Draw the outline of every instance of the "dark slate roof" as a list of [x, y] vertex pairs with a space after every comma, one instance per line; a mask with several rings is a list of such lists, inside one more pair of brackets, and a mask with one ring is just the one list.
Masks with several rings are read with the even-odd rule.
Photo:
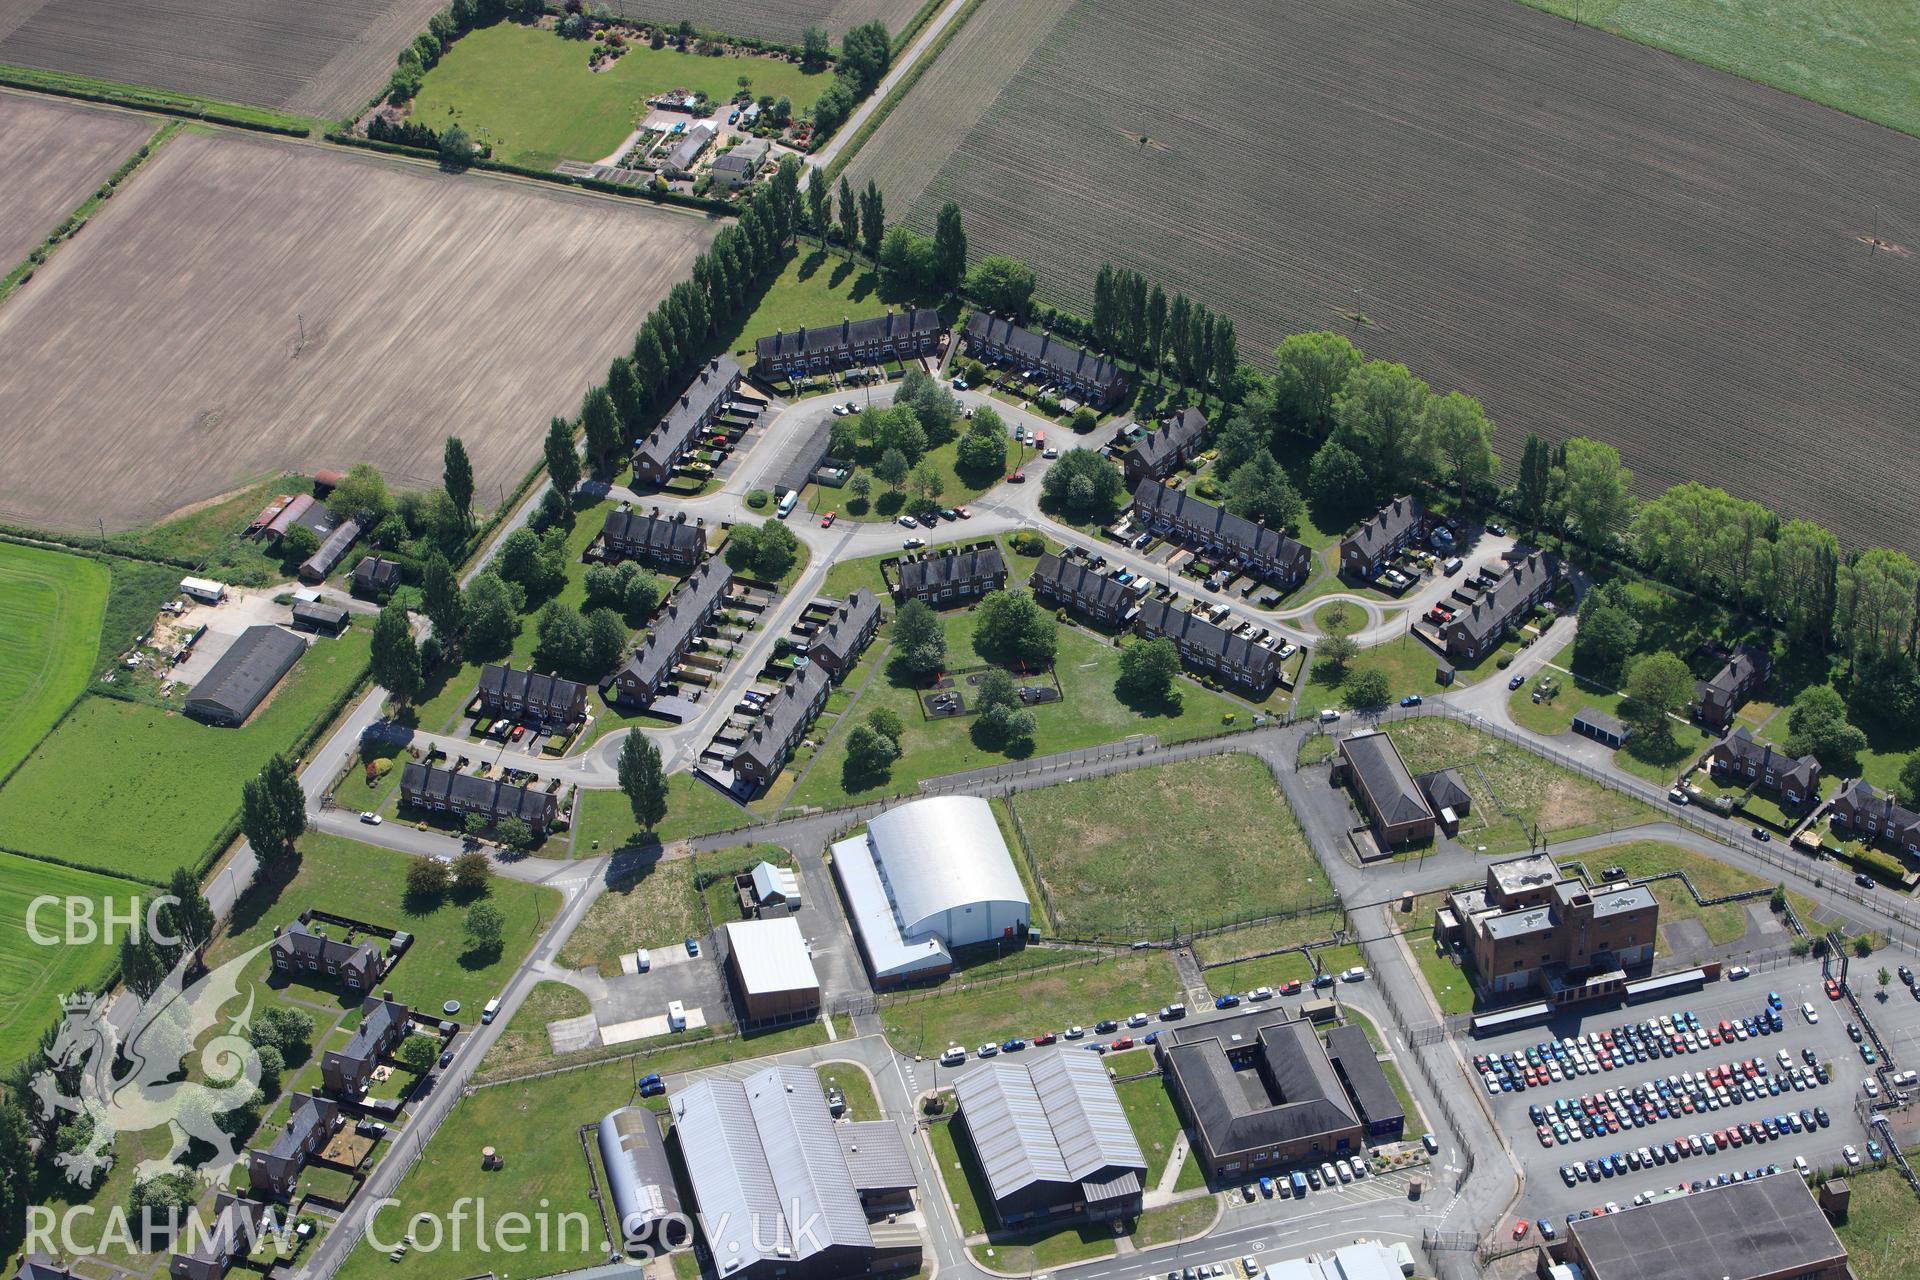
[[479, 686], [481, 692], [503, 698], [544, 705], [570, 705], [575, 698], [584, 696], [585, 686], [577, 682], [531, 670], [515, 670], [508, 664], [486, 664], [482, 671]]
[[1880, 820], [1881, 831], [1900, 835], [1904, 838], [1920, 838], [1920, 814], [1899, 805], [1892, 795], [1879, 792], [1863, 778], [1857, 779], [1842, 790], [1835, 798], [1835, 803], [1846, 802], [1843, 808], [1850, 808], [1862, 816], [1871, 814]]
[[989, 345], [1013, 350], [1031, 366], [1094, 385], [1100, 385], [1117, 380], [1122, 374], [1116, 363], [1045, 334], [1024, 328], [977, 309], [969, 317], [966, 328], [969, 337], [983, 340]]
[[1365, 557], [1370, 559], [1378, 552], [1402, 539], [1420, 519], [1420, 513], [1411, 496], [1401, 496], [1394, 499], [1356, 528], [1343, 542], [1352, 545]]
[[827, 655], [838, 665], [844, 666], [851, 660], [859, 640], [869, 621], [879, 613], [878, 598], [867, 588], [857, 587], [808, 642], [809, 655]]
[[277, 626], [257, 625], [244, 631], [189, 693], [186, 704], [188, 710], [243, 721], [297, 662], [307, 644], [306, 639]]
[[793, 733], [797, 732], [812, 713], [814, 700], [831, 678], [825, 668], [816, 663], [810, 663], [790, 677], [767, 703], [736, 755], [735, 760], [749, 760], [758, 763], [764, 773], [770, 773]]
[[[1274, 1008], [1201, 1024], [1175, 1035], [1167, 1057], [1185, 1090], [1197, 1124], [1216, 1153], [1273, 1146], [1354, 1128], [1359, 1122], [1309, 1021], [1289, 1018], [1284, 1009]], [[1243, 1049], [1248, 1039], [1257, 1041], [1256, 1055], [1264, 1069], [1265, 1080], [1251, 1068], [1235, 1072], [1228, 1059], [1227, 1047], [1237, 1036]]]
[[404, 1027], [410, 1018], [410, 1009], [404, 1004], [373, 995], [362, 1006], [362, 1020], [353, 1037], [343, 1051], [344, 1056], [359, 1061], [371, 1061], [376, 1055], [378, 1046], [395, 1025]]
[[1280, 531], [1267, 528], [1197, 498], [1183, 490], [1172, 489], [1156, 480], [1144, 480], [1136, 490], [1133, 503], [1139, 510], [1156, 514], [1165, 519], [1209, 532], [1215, 540], [1240, 552], [1292, 567], [1303, 567], [1312, 554], [1305, 546]]
[[362, 585], [379, 588], [400, 583], [403, 568], [397, 561], [368, 554], [353, 569], [353, 578]]
[[827, 460], [834, 418], [825, 416], [806, 435], [796, 438], [788, 453], [777, 486], [783, 490], [796, 493], [810, 482], [814, 474]]
[[1158, 467], [1163, 459], [1172, 455], [1206, 431], [1208, 424], [1206, 417], [1196, 409], [1189, 407], [1167, 420], [1158, 430], [1150, 431], [1131, 447], [1145, 465]]
[[739, 366], [729, 357], [721, 356], [709, 362], [696, 376], [655, 428], [636, 448], [635, 461], [647, 460], [663, 469], [687, 447], [698, 424], [715, 410], [719, 402], [729, 394], [728, 387], [740, 374]]
[[1771, 671], [1771, 657], [1763, 650], [1752, 647], [1743, 647], [1709, 680], [1701, 683], [1700, 692], [1703, 697], [1711, 696], [1723, 700], [1731, 699], [1742, 685], [1765, 680]]
[[709, 122], [701, 122], [690, 127], [668, 155], [667, 164], [670, 168], [684, 170], [690, 167], [716, 135], [717, 127]]
[[1546, 553], [1537, 550], [1510, 564], [1508, 572], [1474, 604], [1459, 613], [1445, 628], [1445, 635], [1463, 634], [1477, 642], [1504, 629], [1524, 607], [1522, 603], [1539, 585], [1543, 579], [1551, 579], [1556, 571], [1554, 563]]
[[1588, 725], [1619, 738], [1624, 738], [1628, 735], [1630, 727], [1625, 721], [1618, 717], [1594, 707], [1589, 706], [1582, 709], [1574, 718], [1575, 725], [1584, 724]]
[[1453, 808], [1458, 810], [1471, 804], [1471, 796], [1462, 783], [1456, 771], [1449, 768], [1416, 775], [1415, 781], [1435, 808]]
[[1343, 1076], [1350, 1096], [1370, 1125], [1406, 1118], [1404, 1110], [1378, 1062], [1377, 1054], [1364, 1029], [1356, 1025], [1350, 1024], [1333, 1029], [1326, 1038], [1327, 1049]]
[[690, 633], [696, 632], [712, 614], [718, 601], [725, 597], [732, 576], [722, 558], [715, 556], [708, 559], [676, 589], [656, 616], [653, 626], [637, 652], [628, 662], [625, 669], [634, 671], [642, 681], [651, 685], [663, 679]]
[[296, 1095], [291, 1099], [289, 1120], [268, 1149], [269, 1156], [284, 1159], [302, 1156], [308, 1136], [316, 1129], [329, 1127], [339, 1110], [338, 1105], [330, 1099], [309, 1093]]
[[216, 1197], [213, 1223], [204, 1231], [186, 1231], [180, 1240], [191, 1247], [181, 1256], [207, 1263], [219, 1262], [250, 1249], [257, 1238], [258, 1229], [267, 1210], [264, 1204], [222, 1190]]
[[688, 520], [676, 520], [648, 513], [617, 510], [609, 513], [603, 527], [603, 535], [608, 540], [641, 547], [656, 557], [670, 560], [697, 556], [704, 550], [705, 534], [701, 527]]
[[1030, 579], [1030, 586], [1049, 585], [1062, 594], [1070, 593], [1091, 599], [1101, 605], [1122, 613], [1136, 598], [1126, 584], [1119, 583], [1112, 576], [1099, 573], [1083, 560], [1070, 559], [1048, 552], [1038, 562]]
[[1846, 1262], [1845, 1250], [1804, 1180], [1791, 1170], [1657, 1201], [1573, 1223], [1568, 1227], [1588, 1263], [1590, 1280], [1663, 1280], [1684, 1275], [1749, 1280], [1756, 1276], [1805, 1275]]
[[291, 614], [294, 621], [331, 629], [342, 625], [348, 620], [348, 611], [342, 607], [316, 602], [298, 601], [292, 607]]
[[756, 356], [759, 361], [781, 361], [823, 353], [831, 354], [851, 348], [889, 340], [900, 341], [941, 331], [944, 327], [937, 310], [922, 308], [854, 321], [845, 318], [840, 324], [778, 332], [756, 339]]
[[74, 1280], [75, 1273], [46, 1253], [36, 1252], [27, 1255], [17, 1275], [17, 1280]]
[[1385, 824], [1393, 825], [1432, 816], [1432, 810], [1403, 763], [1389, 735], [1376, 731], [1352, 734], [1341, 742], [1351, 766], [1359, 777], [1369, 798], [1378, 809], [1380, 818]]
[[956, 553], [929, 555], [900, 564], [898, 572], [901, 589], [909, 594], [917, 595], [944, 587], [991, 581], [1004, 575], [1007, 567], [997, 546], [989, 545], [983, 548]]
[[1757, 739], [1745, 725], [1739, 725], [1719, 744], [1720, 751], [1743, 764], [1750, 763], [1758, 770], [1764, 771], [1770, 758], [1774, 761], [1775, 772], [1782, 783], [1796, 781], [1809, 790], [1821, 770], [1820, 762], [1812, 753], [1795, 759], [1766, 742]]
[[545, 817], [548, 797], [546, 793], [491, 778], [457, 772], [411, 761], [403, 767], [403, 790], [441, 799], [450, 807], [465, 810], [481, 810], [497, 815], [513, 815], [532, 823]]
[[1185, 612], [1166, 601], [1150, 599], [1142, 603], [1138, 620], [1141, 627], [1151, 636], [1164, 635], [1239, 666], [1255, 671], [1276, 666], [1278, 661], [1274, 652], [1215, 624], [1201, 614]]
[[351, 943], [319, 933], [303, 922], [297, 920], [285, 927], [270, 945], [272, 949], [305, 959], [315, 959], [321, 963], [339, 966], [358, 965], [368, 958], [377, 958], [378, 948], [367, 942]]

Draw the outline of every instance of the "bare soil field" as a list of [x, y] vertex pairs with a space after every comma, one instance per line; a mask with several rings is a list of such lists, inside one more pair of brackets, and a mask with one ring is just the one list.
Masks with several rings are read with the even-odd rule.
[[[1257, 357], [1290, 331], [1342, 327], [1372, 354], [1405, 362], [1439, 389], [1460, 388], [1485, 400], [1506, 456], [1516, 458], [1525, 433], [1592, 435], [1616, 443], [1648, 491], [1694, 477], [1827, 524], [1848, 541], [1920, 549], [1920, 486], [1860, 483], [1861, 462], [1900, 476], [1920, 465], [1920, 351], [1912, 316], [1920, 273], [1920, 142], [1785, 94], [1501, 0], [1344, 0], [1286, 5], [1280, 20], [1247, 24], [1242, 6], [1205, 0], [1182, 11], [1180, 40], [1167, 39], [1166, 9], [1143, 0], [1077, 0], [1047, 38], [1022, 50], [992, 38], [996, 26], [1021, 21], [1022, 0], [991, 0], [853, 161], [851, 180], [879, 180], [892, 211], [927, 229], [945, 199], [963, 204], [973, 253], [1008, 252], [1035, 264], [1047, 299], [1085, 313], [1100, 262], [1132, 268], [1231, 315], [1244, 353]], [[975, 97], [984, 82], [1004, 86], [984, 110]]]
[[157, 123], [147, 117], [14, 93], [0, 92], [0, 174], [8, 175], [0, 187], [0, 274], [11, 269], [153, 133]]
[[108, 5], [81, 0], [0, 0], [0, 62], [269, 107], [327, 119], [338, 118], [364, 103], [388, 77], [396, 52], [425, 26], [440, 0], [113, 0]]
[[912, 19], [925, 0], [767, 0], [763, 3], [756, 0], [609, 0], [609, 9], [622, 16], [675, 23], [689, 19], [700, 29], [740, 34], [798, 45], [807, 26], [818, 26], [828, 31], [835, 42], [851, 27], [876, 19], [884, 21], [890, 32], [899, 33]]
[[695, 218], [474, 175], [448, 176], [424, 166], [238, 134], [180, 134], [0, 314], [0, 401], [8, 404], [8, 429], [0, 439], [0, 520], [61, 529], [141, 526], [263, 474], [373, 462], [398, 486], [437, 486], [445, 435], [461, 434], [475, 463], [478, 505], [490, 507], [534, 465], [550, 414], [576, 412], [580, 398], [710, 236], [710, 226]]

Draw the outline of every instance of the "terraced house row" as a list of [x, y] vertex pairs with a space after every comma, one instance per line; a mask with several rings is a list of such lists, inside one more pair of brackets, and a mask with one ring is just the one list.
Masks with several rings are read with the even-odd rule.
[[671, 682], [677, 665], [694, 646], [702, 629], [720, 612], [728, 599], [731, 574], [720, 557], [711, 557], [669, 596], [654, 618], [650, 631], [638, 650], [613, 677], [613, 688], [618, 701], [642, 705], [654, 702]]
[[1268, 528], [1153, 479], [1139, 484], [1133, 497], [1133, 516], [1155, 533], [1219, 558], [1240, 558], [1245, 572], [1287, 591], [1303, 583], [1313, 566], [1310, 549], [1281, 531]]
[[854, 321], [843, 319], [842, 323], [763, 336], [756, 341], [756, 376], [764, 380], [777, 377], [793, 379], [892, 361], [904, 361], [939, 354], [949, 330], [934, 309], [917, 309]]
[[717, 357], [704, 366], [654, 429], [634, 446], [632, 462], [636, 481], [658, 485], [666, 483], [683, 456], [695, 445], [698, 433], [718, 418], [741, 383], [741, 367], [728, 357]]

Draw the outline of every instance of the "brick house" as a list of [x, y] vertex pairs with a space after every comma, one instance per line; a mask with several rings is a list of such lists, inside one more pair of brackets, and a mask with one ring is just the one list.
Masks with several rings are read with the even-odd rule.
[[721, 415], [741, 381], [741, 369], [733, 360], [722, 355], [704, 366], [654, 429], [634, 447], [633, 466], [636, 482], [664, 485], [683, 455], [697, 443], [698, 433]]
[[706, 537], [704, 527], [688, 520], [682, 515], [662, 517], [657, 508], [648, 514], [633, 510], [609, 512], [603, 527], [600, 548], [603, 558], [610, 560], [634, 559], [671, 568], [693, 569], [706, 555]]
[[406, 1005], [375, 995], [363, 1003], [361, 1021], [349, 1043], [341, 1049], [325, 1049], [321, 1064], [323, 1084], [331, 1092], [344, 1098], [355, 1098], [365, 1090], [380, 1059], [390, 1054], [408, 1034], [412, 1015]]
[[1142, 604], [1133, 626], [1139, 634], [1149, 639], [1164, 636], [1173, 642], [1186, 666], [1208, 673], [1259, 701], [1271, 693], [1278, 679], [1280, 665], [1276, 653], [1213, 623], [1202, 615], [1178, 610], [1169, 601], [1149, 600]]
[[1029, 580], [1029, 586], [1039, 600], [1055, 606], [1068, 608], [1083, 618], [1103, 626], [1118, 627], [1124, 624], [1133, 612], [1139, 596], [1110, 575], [1100, 574], [1082, 559], [1070, 559], [1048, 552], [1040, 559]]
[[1476, 662], [1503, 644], [1510, 629], [1520, 624], [1532, 609], [1551, 594], [1558, 575], [1557, 561], [1537, 549], [1510, 563], [1504, 573], [1479, 599], [1459, 611], [1452, 621], [1443, 625], [1440, 633], [1446, 653], [1458, 663]]
[[853, 321], [845, 319], [839, 324], [779, 332], [757, 339], [755, 373], [763, 381], [778, 377], [796, 380], [812, 375], [895, 361], [905, 362], [939, 353], [948, 331], [937, 310], [924, 308]]
[[330, 1099], [309, 1093], [293, 1095], [288, 1122], [268, 1147], [251, 1149], [248, 1159], [250, 1189], [255, 1193], [277, 1199], [290, 1199], [295, 1191], [298, 1177], [305, 1164], [324, 1150], [340, 1119], [340, 1106]]
[[479, 685], [479, 698], [483, 715], [488, 718], [504, 718], [544, 725], [567, 725], [583, 719], [587, 710], [587, 685], [531, 670], [517, 671], [508, 664], [486, 664], [482, 670]]
[[1126, 388], [1126, 378], [1116, 363], [1045, 334], [1025, 328], [977, 309], [969, 316], [964, 332], [969, 354], [983, 362], [1001, 364], [1023, 373], [1032, 373], [1064, 392], [1095, 405], [1105, 406], [1120, 398]]
[[1770, 744], [1759, 740], [1744, 726], [1739, 726], [1709, 751], [1708, 762], [1713, 776], [1720, 781], [1736, 780], [1745, 785], [1761, 787], [1778, 795], [1786, 807], [1802, 807], [1818, 799], [1822, 768], [1817, 758], [1810, 754], [1795, 759]]
[[989, 544], [969, 550], [936, 552], [901, 561], [897, 569], [896, 597], [916, 598], [939, 610], [971, 602], [1005, 587], [1007, 576], [1005, 561], [997, 545]]
[[878, 598], [866, 587], [858, 587], [840, 604], [809, 640], [806, 653], [810, 661], [825, 668], [834, 679], [842, 679], [855, 664], [877, 630], [881, 613]]
[[462, 773], [412, 761], [404, 766], [400, 788], [403, 802], [411, 808], [457, 815], [482, 814], [492, 825], [511, 817], [524, 821], [535, 834], [545, 833], [557, 815], [558, 794], [507, 783], [499, 779]]
[[175, 1280], [221, 1280], [234, 1263], [248, 1255], [262, 1235], [262, 1226], [268, 1214], [268, 1205], [223, 1190], [217, 1193], [212, 1224], [203, 1230], [187, 1229], [179, 1240], [190, 1248], [171, 1255], [168, 1274]]
[[1208, 434], [1208, 420], [1196, 408], [1184, 409], [1138, 439], [1122, 458], [1126, 481], [1135, 486], [1148, 479], [1158, 480], [1188, 461], [1203, 447]]
[[1772, 666], [1770, 655], [1764, 650], [1754, 647], [1743, 647], [1709, 680], [1697, 682], [1694, 712], [1702, 722], [1722, 733], [1727, 731], [1739, 709], [1770, 677]]
[[1362, 581], [1370, 581], [1386, 568], [1393, 557], [1413, 540], [1421, 527], [1422, 514], [1411, 496], [1401, 496], [1394, 499], [1344, 537], [1339, 544], [1340, 570], [1343, 575]]
[[1133, 501], [1133, 515], [1153, 531], [1218, 557], [1238, 557], [1243, 563], [1245, 571], [1283, 589], [1291, 589], [1304, 581], [1312, 567], [1312, 554], [1304, 545], [1280, 531], [1270, 529], [1154, 480], [1147, 480], [1136, 488]]
[[620, 702], [644, 705], [653, 701], [672, 682], [676, 666], [698, 640], [702, 629], [723, 609], [729, 597], [731, 573], [719, 556], [709, 558], [669, 596], [639, 649], [614, 676], [612, 689]]
[[1881, 845], [1920, 858], [1920, 814], [1899, 805], [1892, 795], [1880, 792], [1864, 779], [1856, 779], [1842, 787], [1831, 803], [1828, 816], [1830, 824], [1856, 838]]
[[1387, 849], [1432, 840], [1437, 819], [1425, 793], [1408, 771], [1389, 735], [1372, 730], [1355, 733], [1339, 740], [1333, 770], [1333, 781], [1349, 785], [1381, 846]]
[[302, 921], [297, 920], [278, 931], [269, 945], [271, 965], [275, 973], [307, 981], [324, 978], [352, 989], [369, 990], [377, 983], [385, 966], [380, 947], [366, 941], [348, 942], [332, 938]]
[[825, 667], [811, 663], [792, 674], [765, 704], [731, 763], [732, 773], [755, 790], [764, 789], [776, 778], [827, 699], [835, 681]]

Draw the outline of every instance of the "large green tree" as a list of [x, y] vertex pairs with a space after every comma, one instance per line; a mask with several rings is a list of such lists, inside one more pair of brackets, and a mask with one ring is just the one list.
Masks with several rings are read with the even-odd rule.
[[1376, 493], [1401, 492], [1412, 482], [1429, 478], [1435, 471], [1435, 459], [1424, 427], [1430, 394], [1427, 384], [1401, 364], [1373, 359], [1353, 370], [1332, 404], [1337, 438], [1364, 461]]
[[475, 493], [475, 479], [473, 469], [463, 443], [458, 436], [448, 436], [443, 451], [443, 487], [460, 519], [463, 530], [471, 531], [473, 525], [473, 505]]
[[1321, 331], [1293, 335], [1283, 340], [1275, 352], [1274, 409], [1279, 425], [1317, 438], [1325, 436], [1334, 426], [1334, 403], [1350, 377], [1365, 361], [1365, 354], [1343, 335]]
[[1628, 666], [1624, 690], [1630, 699], [1629, 708], [1640, 731], [1655, 738], [1670, 738], [1672, 729], [1671, 716], [1686, 706], [1694, 695], [1695, 680], [1684, 661], [1672, 653], [1656, 652], [1638, 657]]
[[1075, 448], [1064, 452], [1047, 470], [1042, 483], [1043, 498], [1073, 519], [1108, 519], [1119, 509], [1125, 494], [1124, 480], [1119, 470], [1095, 450]]
[[978, 605], [974, 634], [974, 648], [990, 661], [1044, 668], [1051, 666], [1057, 652], [1058, 624], [1054, 615], [1041, 608], [1029, 593], [1018, 588], [988, 593]]
[[466, 621], [465, 649], [472, 657], [486, 659], [503, 656], [510, 650], [521, 629], [521, 612], [525, 606], [525, 591], [518, 584], [508, 582], [491, 568], [478, 574], [468, 586], [464, 594]]
[[1862, 552], [1836, 567], [1835, 637], [1857, 661], [1908, 644], [1913, 627], [1916, 591], [1920, 589], [1920, 569], [1906, 553], [1877, 547]]
[[402, 707], [411, 704], [420, 692], [422, 679], [420, 655], [410, 627], [407, 611], [397, 604], [389, 603], [380, 612], [375, 621], [371, 636], [370, 669], [375, 683], [386, 689]]
[[1554, 470], [1554, 484], [1561, 494], [1567, 525], [1584, 543], [1603, 551], [1609, 549], [1613, 537], [1625, 527], [1631, 507], [1629, 491], [1633, 474], [1622, 465], [1618, 451], [1605, 443], [1575, 436], [1564, 443], [1564, 461]]
[[263, 871], [278, 875], [290, 868], [297, 857], [296, 841], [306, 830], [306, 801], [292, 760], [282, 754], [275, 754], [257, 775], [243, 783], [242, 808], [242, 829]]
[[1499, 459], [1493, 448], [1494, 425], [1486, 416], [1480, 401], [1455, 390], [1428, 403], [1424, 427], [1428, 447], [1439, 460], [1440, 476], [1455, 486], [1464, 505], [1471, 490], [1491, 483], [1498, 469]]
[[1271, 529], [1282, 530], [1299, 523], [1305, 505], [1285, 473], [1269, 452], [1263, 448], [1243, 465], [1235, 469], [1226, 484], [1226, 508], [1233, 513], [1255, 521]]
[[597, 473], [610, 474], [620, 452], [623, 436], [618, 415], [611, 395], [605, 386], [596, 386], [587, 395], [582, 405], [581, 420], [584, 431], [587, 454]]
[[652, 739], [638, 729], [631, 729], [623, 742], [618, 764], [618, 777], [622, 791], [628, 799], [634, 819], [646, 831], [655, 831], [668, 813], [668, 784], [659, 749]]
[[892, 623], [893, 647], [898, 659], [907, 671], [919, 675], [931, 674], [942, 669], [946, 661], [945, 632], [939, 618], [929, 606], [917, 599], [910, 599], [901, 605]]
[[967, 239], [961, 211], [957, 203], [949, 201], [942, 206], [937, 216], [934, 239], [933, 282], [942, 293], [949, 293], [958, 288], [966, 273]]
[[978, 304], [988, 310], [1021, 320], [1025, 319], [1037, 281], [1034, 272], [1018, 259], [992, 254], [982, 259], [969, 270], [965, 279], [965, 293]]
[[1830, 770], [1850, 769], [1867, 744], [1864, 733], [1848, 721], [1845, 702], [1837, 690], [1829, 684], [1803, 688], [1789, 708], [1786, 750], [1793, 756], [1814, 755]]
[[466, 624], [465, 603], [457, 580], [445, 556], [435, 549], [429, 555], [423, 570], [422, 583], [423, 596], [422, 609], [444, 649], [450, 649], [459, 646]]
[[1120, 652], [1118, 688], [1123, 695], [1140, 700], [1164, 702], [1172, 695], [1174, 682], [1181, 670], [1179, 653], [1172, 641], [1163, 636], [1148, 640], [1137, 640], [1125, 645]]

